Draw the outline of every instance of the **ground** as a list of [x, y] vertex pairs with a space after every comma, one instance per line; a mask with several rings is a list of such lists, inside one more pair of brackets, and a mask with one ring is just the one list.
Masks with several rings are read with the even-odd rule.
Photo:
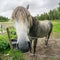
[[[52, 36], [51, 36], [48, 43], [48, 47], [46, 48], [44, 44], [45, 44], [45, 38], [39, 38], [38, 41], [36, 51], [36, 55], [35, 56], [31, 55], [33, 54], [28, 52], [24, 55], [26, 56], [26, 60], [60, 60], [60, 38], [57, 36], [53, 38], [53, 36], [56, 36], [54, 35]], [[58, 37], [58, 38], [57, 39], [57, 37]]]

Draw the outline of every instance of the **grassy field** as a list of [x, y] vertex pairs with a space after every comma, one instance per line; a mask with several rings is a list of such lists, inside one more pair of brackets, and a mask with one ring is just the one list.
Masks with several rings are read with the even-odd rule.
[[[51, 21], [53, 24], [53, 32], [60, 32], [60, 20], [51, 20]], [[13, 23], [14, 22], [0, 22], [0, 24], [7, 25], [11, 26], [9, 25], [11, 25], [12, 27]]]
[[58, 33], [59, 32], [60, 34], [60, 21], [56, 21], [58, 20], [54, 21], [50, 21], [53, 23], [53, 32], [57, 32]]

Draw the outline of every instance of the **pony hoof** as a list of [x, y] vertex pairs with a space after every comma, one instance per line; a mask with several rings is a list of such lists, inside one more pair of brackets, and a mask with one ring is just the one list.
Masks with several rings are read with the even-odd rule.
[[48, 48], [48, 45], [45, 45], [44, 48]]
[[30, 53], [30, 56], [34, 57], [35, 55], [36, 57], [36, 54]]
[[32, 56], [35, 56], [35, 54], [32, 54]]
[[32, 53], [32, 51], [29, 52]]
[[37, 56], [35, 55], [37, 54], [32, 54], [33, 57]]

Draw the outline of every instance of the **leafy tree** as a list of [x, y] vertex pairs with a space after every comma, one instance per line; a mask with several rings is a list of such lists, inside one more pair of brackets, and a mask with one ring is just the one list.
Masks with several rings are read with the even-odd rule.
[[0, 22], [5, 22], [9, 20], [7, 17], [0, 16]]
[[36, 16], [38, 20], [46, 20], [44, 19], [53, 20], [60, 20], [60, 2], [59, 5], [57, 8], [57, 9], [50, 10], [48, 13], [46, 13], [39, 15]]
[[49, 17], [47, 13], [44, 13], [44, 18], [45, 20], [49, 19]]

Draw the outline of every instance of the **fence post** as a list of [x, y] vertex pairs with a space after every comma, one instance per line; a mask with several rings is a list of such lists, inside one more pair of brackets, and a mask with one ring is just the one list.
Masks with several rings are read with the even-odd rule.
[[3, 25], [1, 23], [1, 33], [3, 33]]
[[13, 47], [11, 41], [9, 31], [9, 29], [7, 28], [8, 40], [11, 50], [13, 51]]

